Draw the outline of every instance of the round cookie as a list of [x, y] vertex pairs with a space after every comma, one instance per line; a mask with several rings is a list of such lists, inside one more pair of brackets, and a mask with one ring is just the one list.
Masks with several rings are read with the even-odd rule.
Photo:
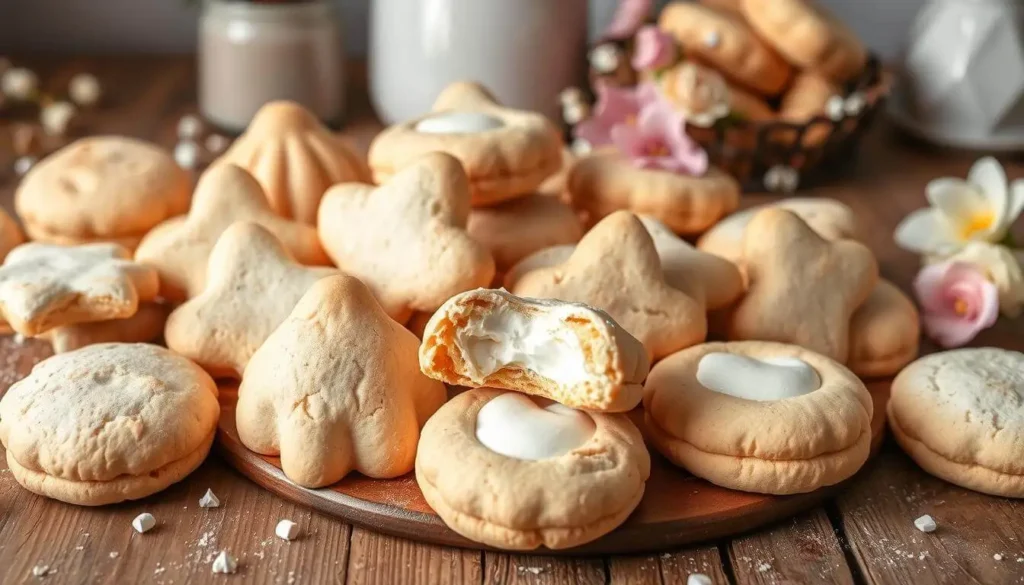
[[737, 490], [773, 494], [804, 493], [839, 482], [853, 475], [868, 458], [871, 440], [872, 399], [861, 381], [845, 367], [821, 355], [796, 346], [776, 343], [754, 342], [709, 343], [681, 350], [654, 366], [645, 385], [644, 402], [646, 436], [656, 449], [672, 462], [717, 485]]
[[215, 382], [200, 368], [188, 360], [156, 345], [111, 343], [95, 345], [46, 359], [35, 366], [29, 376], [13, 385], [0, 402], [0, 440], [5, 445], [8, 465], [17, 482], [32, 492], [69, 503], [81, 505], [101, 505], [137, 499], [156, 493], [188, 475], [205, 459], [214, 438], [220, 410]]
[[853, 314], [850, 325], [849, 354], [845, 365], [860, 377], [880, 377], [893, 375], [917, 357], [920, 333], [920, 319], [915, 305], [902, 291], [890, 282], [880, 279], [869, 297]]
[[989, 494], [1010, 497], [1024, 497], [1024, 353], [996, 348], [966, 348], [924, 356], [907, 366], [894, 380], [887, 409], [888, 421], [895, 438], [903, 450], [927, 472], [962, 487]]
[[735, 210], [739, 206], [740, 188], [734, 178], [712, 166], [703, 176], [697, 177], [660, 170], [638, 168], [616, 153], [599, 153], [580, 160], [572, 168], [567, 179], [567, 189], [573, 206], [587, 215], [591, 225], [618, 210], [626, 210], [656, 218], [680, 235], [696, 235], [703, 232], [724, 216]]
[[812, 0], [741, 0], [742, 11], [754, 30], [792, 63], [801, 68], [815, 71], [839, 83], [845, 82], [859, 73], [863, 68], [867, 59], [866, 49], [855, 33]]
[[737, 15], [700, 4], [685, 2], [672, 2], [663, 8], [657, 26], [671, 35], [681, 44], [683, 53], [711, 65], [733, 81], [764, 95], [777, 95], [786, 85], [792, 73], [792, 67], [757, 36], [753, 30]]
[[838, 201], [825, 198], [809, 198], [793, 197], [749, 208], [725, 217], [704, 234], [696, 244], [699, 249], [737, 263], [742, 260], [743, 235], [747, 225], [758, 212], [771, 207], [775, 207], [788, 210], [800, 217], [805, 223], [826, 240], [859, 239], [860, 233], [856, 217], [852, 209]]
[[187, 172], [180, 168], [166, 152], [152, 144], [121, 136], [100, 136], [80, 139], [55, 152], [38, 163], [25, 176], [15, 193], [15, 208], [31, 239], [57, 244], [69, 245], [103, 241], [115, 242], [133, 250], [145, 233], [164, 220], [188, 211], [191, 194], [191, 180]]
[[497, 270], [502, 273], [523, 258], [540, 249], [552, 246], [577, 243], [584, 233], [578, 217], [572, 208], [555, 197], [533, 194], [490, 207], [473, 209], [469, 215], [466, 230], [471, 237], [488, 248], [494, 258]]
[[621, 524], [640, 502], [650, 470], [650, 458], [639, 432], [625, 415], [586, 413], [512, 392], [483, 388], [464, 392], [439, 409], [423, 428], [416, 459], [416, 479], [427, 502], [453, 530], [472, 540], [503, 549], [528, 550], [544, 546], [553, 549], [569, 548], [594, 540]]
[[371, 143], [368, 156], [375, 183], [384, 183], [401, 169], [429, 152], [439, 151], [447, 153], [459, 160], [470, 180], [472, 206], [486, 206], [534, 192], [542, 182], [561, 168], [563, 156], [562, 142], [554, 125], [541, 114], [502, 107], [485, 88], [475, 83], [457, 82], [448, 86], [437, 98], [430, 113], [417, 119], [391, 126], [379, 134]]

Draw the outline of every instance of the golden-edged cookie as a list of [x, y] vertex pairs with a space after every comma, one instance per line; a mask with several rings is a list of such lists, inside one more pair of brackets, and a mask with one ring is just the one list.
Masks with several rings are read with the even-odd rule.
[[880, 279], [867, 300], [854, 312], [850, 325], [849, 355], [845, 365], [860, 377], [880, 377], [893, 375], [917, 357], [920, 333], [920, 317], [912, 300], [891, 282]]

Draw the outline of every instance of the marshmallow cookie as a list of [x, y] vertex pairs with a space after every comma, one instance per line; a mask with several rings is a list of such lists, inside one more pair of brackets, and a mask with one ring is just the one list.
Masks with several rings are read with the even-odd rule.
[[867, 59], [867, 51], [854, 32], [849, 29], [813, 0], [741, 0], [742, 11], [754, 30], [792, 63], [804, 69], [812, 70], [828, 77], [838, 83], [844, 83], [859, 73], [863, 68]]
[[766, 209], [755, 215], [745, 230], [743, 264], [749, 282], [747, 292], [734, 309], [728, 327], [729, 340], [769, 340], [795, 344], [819, 353], [845, 364], [849, 353], [849, 327], [853, 313], [869, 296], [878, 281], [878, 266], [873, 254], [867, 247], [850, 239], [830, 242], [820, 237], [795, 214], [781, 209]]
[[920, 320], [918, 312], [911, 299], [892, 283], [880, 279], [869, 297], [854, 313], [850, 325], [849, 355], [845, 365], [860, 377], [880, 377], [893, 375], [917, 357], [920, 333]]
[[769, 494], [803, 493], [837, 483], [853, 475], [868, 459], [871, 440], [872, 398], [861, 381], [849, 370], [829, 358], [793, 345], [756, 341], [702, 344], [673, 354], [652, 368], [644, 389], [645, 428], [652, 445], [668, 459], [697, 476], [729, 489]]
[[614, 213], [603, 220], [583, 238], [567, 260], [560, 264], [531, 271], [522, 276], [511, 291], [518, 296], [556, 299], [582, 303], [604, 310], [625, 330], [642, 342], [652, 360], [656, 360], [677, 350], [703, 341], [706, 334], [705, 310], [702, 302], [666, 283], [657, 251], [651, 237], [635, 215], [625, 211]]
[[100, 136], [77, 140], [40, 161], [25, 176], [15, 193], [15, 207], [31, 239], [56, 244], [70, 245], [102, 241], [118, 243], [133, 250], [144, 234], [157, 224], [188, 209], [192, 179], [166, 152], [154, 145], [126, 137]]
[[445, 386], [420, 374], [416, 358], [417, 338], [387, 316], [366, 287], [355, 278], [339, 275], [320, 280], [309, 289], [289, 315], [252, 357], [241, 382], [237, 412], [238, 437], [250, 450], [267, 455], [280, 455], [283, 472], [298, 485], [313, 488], [332, 484], [354, 470], [373, 478], [391, 478], [412, 471], [421, 426], [446, 400]]
[[230, 163], [221, 163], [210, 168], [200, 177], [188, 216], [173, 218], [160, 224], [144, 237], [134, 255], [138, 261], [156, 268], [160, 275], [162, 297], [174, 301], [183, 301], [199, 294], [205, 288], [208, 259], [216, 241], [229, 226], [237, 221], [250, 221], [258, 224], [270, 231], [300, 263], [307, 265], [329, 265], [330, 261], [323, 250], [314, 227], [280, 217], [272, 211], [262, 188], [255, 178], [242, 168]]
[[680, 235], [698, 235], [739, 206], [740, 188], [735, 179], [716, 167], [708, 167], [705, 173], [695, 175], [653, 168], [640, 168], [620, 153], [607, 151], [593, 154], [577, 162], [571, 169], [567, 178], [567, 190], [573, 206], [588, 215], [590, 223], [596, 222], [617, 210], [626, 210], [656, 218]]
[[476, 83], [458, 82], [450, 85], [438, 96], [430, 113], [418, 119], [388, 127], [371, 142], [368, 156], [375, 182], [384, 183], [403, 168], [429, 152], [445, 152], [456, 158], [468, 174], [473, 206], [486, 206], [534, 192], [544, 180], [557, 171], [562, 163], [562, 145], [557, 128], [541, 114], [507, 108], [500, 105], [486, 89]]
[[493, 255], [498, 272], [503, 272], [528, 255], [540, 249], [556, 245], [575, 244], [583, 235], [582, 226], [574, 210], [556, 197], [537, 194], [532, 194], [493, 206], [473, 209], [470, 213], [466, 229], [470, 236], [487, 247]]
[[320, 208], [318, 227], [320, 237], [328, 254], [342, 271], [360, 279], [371, 289], [388, 314], [401, 324], [407, 322], [414, 311], [432, 312], [454, 294], [489, 285], [495, 274], [494, 260], [485, 246], [472, 239], [465, 231], [470, 210], [469, 182], [457, 159], [443, 153], [430, 153], [406, 167], [383, 185], [376, 188], [357, 184], [344, 184], [333, 187], [324, 198]]
[[423, 428], [416, 457], [416, 480], [427, 502], [453, 530], [472, 540], [503, 549], [528, 550], [543, 546], [556, 550], [580, 545], [606, 534], [624, 521], [641, 500], [650, 470], [650, 458], [639, 432], [626, 415], [583, 412], [527, 395], [488, 388], [465, 391], [440, 408]]
[[966, 348], [924, 356], [908, 366], [894, 379], [887, 411], [889, 425], [900, 447], [927, 472], [962, 487], [989, 494], [1010, 497], [1024, 497], [1024, 353], [995, 348]]
[[790, 211], [797, 215], [822, 238], [832, 241], [842, 239], [859, 239], [860, 233], [855, 214], [847, 205], [835, 200], [824, 198], [807, 198], [793, 197], [749, 208], [726, 217], [716, 224], [697, 241], [697, 248], [737, 263], [742, 259], [743, 236], [747, 226], [756, 214], [768, 208], [778, 208]]
[[78, 505], [102, 505], [147, 497], [184, 478], [204, 461], [214, 438], [220, 411], [215, 383], [203, 370], [185, 358], [155, 345], [113, 343], [96, 345], [46, 359], [34, 367], [28, 377], [14, 384], [0, 401], [0, 439], [5, 447], [8, 466], [19, 484], [37, 494]]
[[708, 6], [687, 2], [673, 2], [664, 7], [659, 17], [658, 26], [677, 40], [682, 46], [683, 53], [711, 65], [734, 81], [761, 94], [768, 96], [779, 94], [786, 85], [792, 72], [791, 66], [759, 38], [757, 34], [737, 15]]
[[641, 399], [641, 385], [649, 369], [647, 354], [640, 342], [623, 330], [605, 313], [582, 304], [553, 300], [522, 299], [502, 290], [477, 289], [453, 297], [436, 312], [425, 328], [419, 354], [421, 370], [429, 376], [449, 384], [476, 387], [486, 386], [514, 390], [555, 400], [570, 407], [607, 412], [625, 412], [634, 408]]
[[31, 242], [17, 247], [9, 253], [0, 269], [0, 315], [15, 331], [27, 336], [35, 336], [54, 327], [79, 323], [127, 318], [135, 314], [140, 302], [153, 300], [158, 294], [159, 280], [155, 269], [132, 261], [128, 250], [117, 244], [97, 243], [69, 247]]
[[253, 222], [237, 222], [223, 232], [210, 254], [208, 283], [202, 293], [181, 305], [168, 317], [165, 329], [167, 348], [193, 360], [217, 377], [240, 377], [254, 352], [289, 314], [306, 291], [321, 278], [338, 274], [337, 270], [325, 267], [308, 267], [297, 264], [283, 246], [268, 230]]
[[315, 223], [320, 200], [330, 186], [342, 182], [370, 182], [369, 170], [351, 146], [320, 123], [315, 115], [294, 102], [277, 101], [266, 104], [258, 111], [247, 129], [213, 165], [227, 162], [236, 164], [250, 172], [263, 187], [271, 208], [278, 215], [308, 224]]

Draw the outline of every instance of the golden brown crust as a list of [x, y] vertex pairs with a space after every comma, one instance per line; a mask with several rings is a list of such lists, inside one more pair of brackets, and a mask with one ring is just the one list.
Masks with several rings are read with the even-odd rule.
[[863, 377], [881, 377], [894, 375], [917, 357], [920, 333], [920, 321], [918, 312], [912, 301], [898, 288], [889, 281], [880, 280], [868, 298], [853, 314], [850, 326], [850, 348], [847, 366], [856, 374]]

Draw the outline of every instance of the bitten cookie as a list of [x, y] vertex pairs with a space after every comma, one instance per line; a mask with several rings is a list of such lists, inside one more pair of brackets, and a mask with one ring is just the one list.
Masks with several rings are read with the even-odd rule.
[[670, 34], [682, 45], [683, 53], [710, 64], [729, 78], [764, 95], [777, 95], [786, 85], [792, 72], [790, 65], [760, 39], [744, 21], [734, 14], [699, 4], [687, 2], [673, 2], [663, 7], [658, 22], [658, 27]]
[[0, 439], [5, 447], [8, 467], [19, 484], [37, 494], [73, 504], [95, 506], [142, 498], [160, 491], [191, 473], [205, 458], [213, 441], [220, 412], [215, 382], [196, 364], [156, 345], [111, 343], [96, 345], [46, 359], [35, 366], [29, 376], [13, 385], [0, 401]]
[[706, 319], [702, 302], [667, 284], [654, 243], [639, 219], [629, 212], [617, 212], [604, 219], [583, 238], [570, 257], [561, 264], [531, 271], [520, 278], [512, 292], [519, 296], [556, 299], [582, 303], [604, 310], [625, 330], [642, 342], [653, 361], [677, 350], [702, 341], [706, 333]]
[[920, 333], [920, 320], [918, 312], [912, 301], [898, 288], [890, 282], [880, 279], [867, 300], [854, 312], [850, 325], [849, 355], [846, 364], [854, 373], [862, 377], [880, 377], [893, 375], [917, 357]]
[[502, 107], [485, 88], [475, 83], [458, 82], [450, 85], [437, 97], [431, 113], [417, 119], [389, 127], [374, 139], [369, 150], [369, 162], [376, 183], [384, 183], [406, 166], [418, 160], [427, 153], [436, 151], [448, 153], [459, 161], [469, 178], [472, 205], [486, 206], [534, 192], [543, 181], [558, 170], [562, 163], [562, 144], [557, 129], [542, 114]]
[[656, 218], [681, 235], [698, 235], [738, 207], [740, 195], [739, 185], [731, 176], [712, 166], [703, 176], [692, 176], [663, 170], [637, 168], [618, 153], [605, 152], [592, 155], [578, 161], [572, 168], [567, 179], [567, 190], [573, 206], [588, 215], [590, 223], [594, 223], [618, 210], [626, 210]]
[[342, 271], [358, 278], [372, 290], [386, 312], [400, 323], [405, 323], [414, 311], [432, 312], [454, 294], [490, 284], [495, 272], [494, 260], [485, 246], [473, 240], [465, 231], [469, 213], [469, 187], [466, 175], [455, 158], [443, 153], [430, 153], [411, 164], [379, 187], [351, 184], [338, 185], [329, 190], [321, 205], [318, 226], [320, 238], [329, 255]]
[[521, 259], [538, 250], [551, 246], [577, 243], [582, 236], [583, 230], [575, 211], [568, 205], [555, 197], [533, 194], [494, 206], [474, 209], [470, 212], [466, 229], [470, 236], [487, 247], [493, 256], [498, 271], [505, 271]]
[[275, 101], [264, 105], [256, 114], [247, 129], [213, 165], [227, 162], [236, 164], [251, 173], [262, 186], [271, 207], [279, 216], [314, 225], [320, 200], [330, 186], [343, 182], [370, 182], [370, 174], [366, 164], [344, 140], [320, 124], [316, 116], [298, 104], [287, 101]]
[[54, 353], [66, 353], [90, 345], [115, 342], [133, 343], [153, 341], [162, 335], [169, 309], [164, 303], [140, 303], [136, 313], [128, 318], [77, 324], [57, 327], [44, 332], [40, 337], [50, 342]]
[[420, 368], [426, 375], [452, 385], [508, 389], [548, 398], [571, 407], [604, 412], [627, 412], [640, 402], [643, 381], [649, 369], [649, 362], [642, 344], [621, 328], [605, 313], [582, 304], [553, 300], [522, 299], [502, 290], [477, 289], [453, 297], [438, 310], [426, 325], [419, 353]]
[[889, 424], [895, 438], [905, 452], [927, 472], [957, 485], [980, 492], [1007, 497], [1024, 497], [1024, 354], [997, 348], [966, 348], [924, 356], [907, 366], [894, 380], [887, 410]]
[[418, 339], [386, 315], [367, 288], [355, 278], [339, 275], [323, 279], [311, 286], [293, 310], [253, 356], [243, 376], [237, 409], [239, 439], [251, 450], [267, 455], [280, 455], [283, 471], [289, 479], [304, 487], [322, 487], [336, 482], [353, 470], [374, 478], [396, 477], [412, 470], [421, 426], [446, 400], [445, 386], [420, 374], [416, 357]]
[[65, 245], [110, 241], [134, 249], [144, 234], [163, 220], [183, 213], [188, 209], [191, 192], [191, 180], [187, 172], [180, 168], [166, 152], [154, 145], [127, 137], [102, 136], [79, 139], [37, 163], [25, 176], [15, 193], [15, 208], [32, 240]]
[[782, 209], [767, 209], [754, 216], [745, 232], [743, 264], [748, 280], [748, 290], [733, 312], [728, 332], [729, 340], [766, 340], [795, 344], [820, 353], [841, 363], [846, 363], [849, 347], [849, 326], [853, 313], [868, 297], [878, 281], [878, 266], [872, 252], [862, 244], [849, 240], [830, 242], [820, 237], [795, 214]]
[[755, 341], [705, 344], [675, 353], [652, 368], [644, 390], [645, 427], [648, 439], [666, 458], [697, 476], [729, 489], [771, 494], [803, 493], [840, 482], [854, 474], [868, 458], [871, 442], [872, 398], [861, 381], [842, 365], [819, 354], [792, 345]]
[[832, 241], [842, 239], [860, 239], [860, 234], [857, 219], [852, 209], [838, 201], [825, 198], [809, 198], [793, 197], [749, 208], [726, 217], [716, 224], [698, 240], [697, 247], [702, 250], [737, 263], [742, 260], [743, 235], [750, 220], [759, 212], [769, 208], [778, 208], [790, 211], [798, 216], [822, 238]]
[[200, 177], [188, 216], [174, 218], [159, 225], [146, 235], [135, 252], [136, 260], [156, 268], [160, 275], [161, 295], [168, 300], [181, 301], [199, 294], [206, 285], [207, 264], [212, 248], [223, 232], [236, 221], [250, 221], [260, 225], [272, 233], [300, 263], [308, 265], [329, 265], [330, 261], [320, 244], [315, 227], [278, 217], [271, 209], [260, 185], [247, 171], [233, 164], [223, 163], [210, 168]]
[[135, 314], [140, 301], [151, 301], [158, 295], [159, 281], [156, 270], [132, 261], [128, 250], [116, 244], [100, 243], [68, 247], [31, 242], [17, 247], [9, 253], [0, 269], [0, 315], [16, 331], [27, 336], [35, 336], [54, 327], [86, 322], [126, 318]]
[[816, 71], [839, 83], [845, 82], [859, 73], [865, 65], [867, 54], [865, 47], [854, 33], [813, 0], [741, 0], [742, 10], [753, 29], [791, 62], [801, 68]]
[[288, 315], [305, 292], [321, 278], [338, 274], [337, 270], [325, 267], [306, 267], [298, 264], [271, 233], [257, 224], [249, 222], [237, 222], [224, 231], [210, 254], [207, 286], [200, 294], [178, 307], [168, 318], [165, 329], [165, 338], [168, 348], [193, 360], [216, 377], [240, 377], [253, 353]]
[[622, 523], [640, 502], [650, 471], [650, 458], [639, 431], [624, 414], [587, 413], [512, 392], [483, 388], [466, 391], [445, 404], [423, 427], [416, 459], [416, 480], [426, 500], [450, 528], [469, 539], [502, 549], [529, 550], [544, 546], [550, 549], [568, 548], [594, 540]]

